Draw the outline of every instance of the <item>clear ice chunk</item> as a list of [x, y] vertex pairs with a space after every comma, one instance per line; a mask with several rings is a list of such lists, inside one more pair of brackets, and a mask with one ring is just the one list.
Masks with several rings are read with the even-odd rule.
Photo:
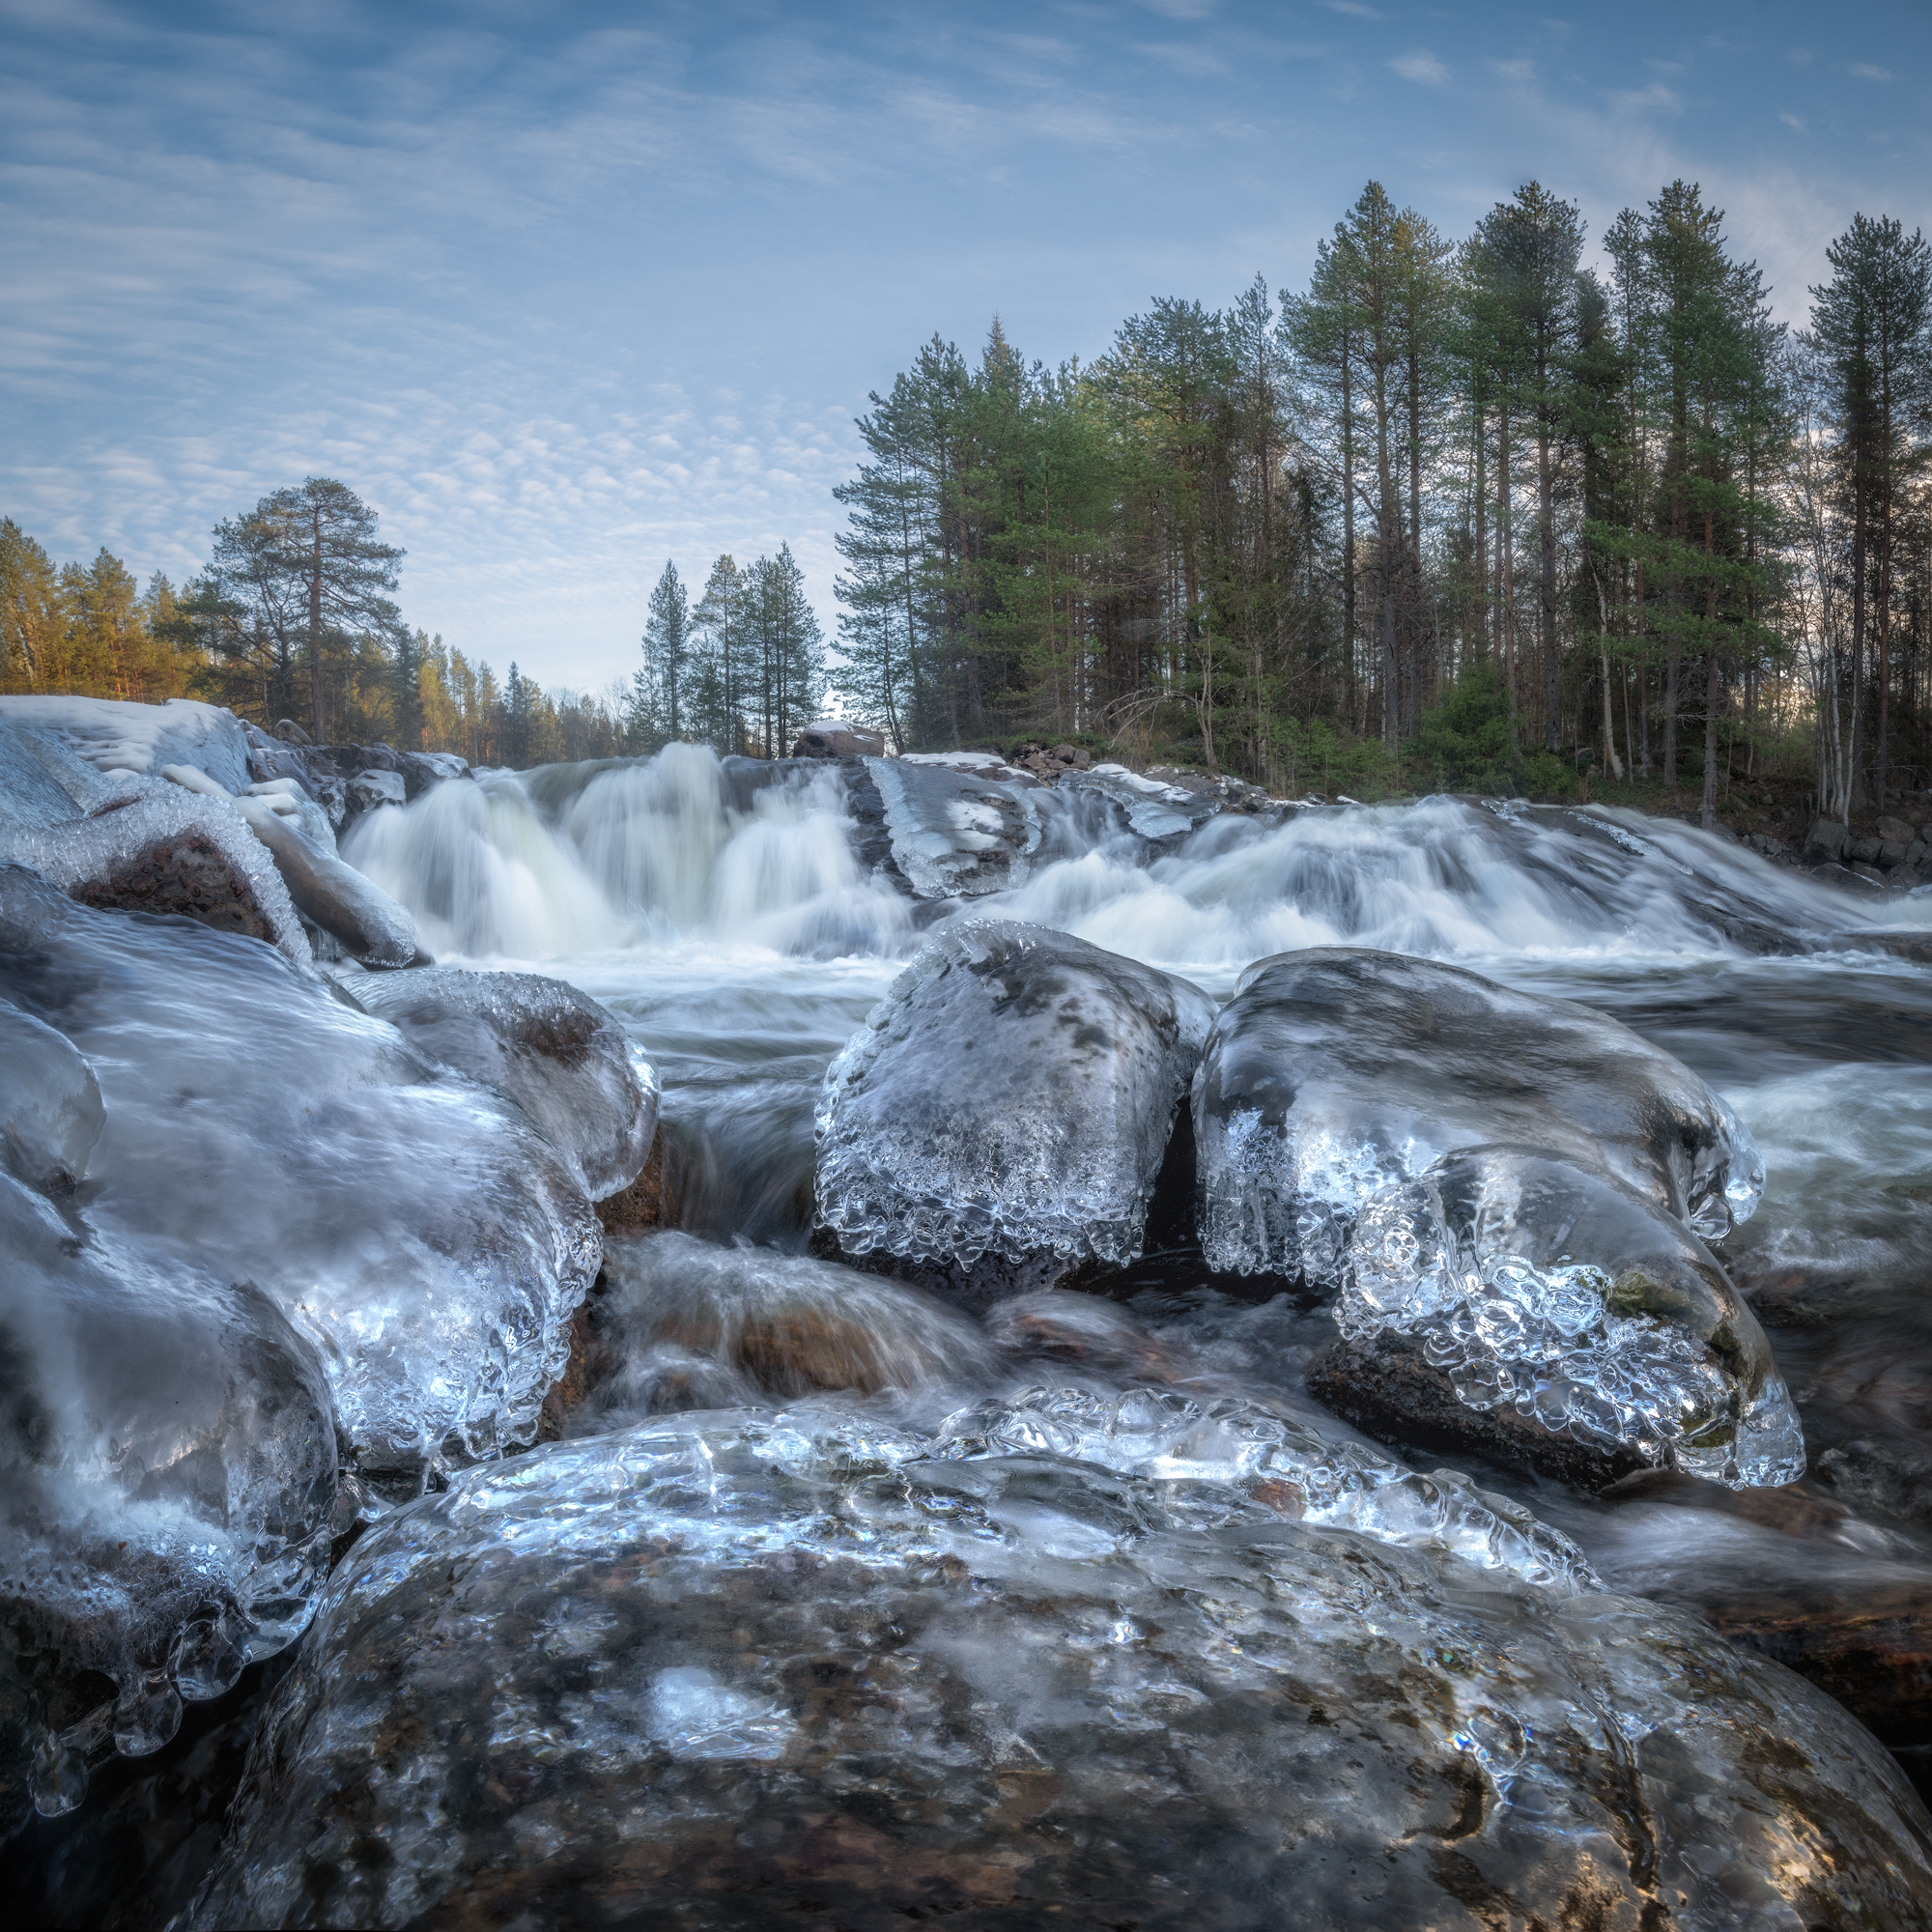
[[1355, 1215], [1389, 1181], [1410, 1179], [1455, 1149], [1500, 1142], [1530, 1147], [1609, 1171], [1708, 1239], [1719, 1238], [1754, 1208], [1764, 1181], [1758, 1151], [1731, 1109], [1686, 1066], [1617, 1022], [1575, 1003], [1518, 992], [1448, 964], [1360, 949], [1322, 948], [1262, 958], [1244, 972], [1206, 1048], [1193, 1089], [1202, 1243], [1212, 1266], [1239, 1273], [1280, 1272], [1333, 1286]]
[[849, 1253], [876, 1251], [973, 1264], [988, 1252], [1016, 1262], [1040, 1253], [1122, 1262], [1136, 1256], [1176, 1109], [1213, 1019], [1212, 1002], [1188, 982], [1048, 928], [1014, 922], [968, 921], [936, 936], [898, 979], [828, 1070], [815, 1122], [817, 1215]]
[[1437, 1162], [1414, 1182], [1390, 1186], [1358, 1212], [1345, 1256], [1336, 1321], [1353, 1341], [1392, 1332], [1414, 1340], [1472, 1410], [1509, 1409], [1536, 1427], [1581, 1441], [1627, 1445], [1647, 1462], [1740, 1488], [1785, 1485], [1805, 1473], [1804, 1444], [1795, 1407], [1758, 1322], [1708, 1248], [1649, 1200], [1610, 1177], [1519, 1148], [1466, 1150]]

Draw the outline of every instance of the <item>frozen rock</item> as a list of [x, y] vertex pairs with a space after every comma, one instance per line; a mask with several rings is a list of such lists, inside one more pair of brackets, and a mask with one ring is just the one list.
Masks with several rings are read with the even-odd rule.
[[259, 798], [243, 796], [231, 802], [257, 839], [268, 850], [298, 912], [339, 943], [351, 957], [373, 966], [401, 967], [413, 963], [421, 952], [414, 921], [409, 911], [353, 866], [309, 841], [293, 823]]
[[1137, 773], [1118, 763], [1102, 762], [1084, 772], [1069, 773], [1058, 781], [1064, 787], [1095, 793], [1108, 798], [1122, 810], [1132, 832], [1152, 842], [1183, 836], [1221, 810], [1220, 799]]
[[69, 1038], [95, 1069], [106, 1122], [87, 1164], [87, 1217], [101, 1240], [137, 1241], [154, 1264], [255, 1285], [321, 1353], [339, 1419], [365, 1473], [412, 1491], [432, 1470], [532, 1437], [543, 1394], [567, 1360], [569, 1319], [598, 1268], [602, 1232], [575, 1176], [524, 1116], [480, 1087], [431, 1067], [390, 1028], [267, 948], [202, 927], [91, 913], [17, 867], [0, 872], [0, 995]]
[[242, 791], [249, 782], [248, 745], [242, 723], [228, 710], [195, 700], [175, 697], [159, 705], [75, 696], [0, 696], [0, 721], [54, 732], [81, 758], [100, 772], [156, 776], [167, 763], [199, 768], [230, 793]]
[[851, 756], [882, 756], [885, 752], [884, 740], [879, 733], [855, 726], [841, 720], [819, 720], [804, 724], [789, 755], [795, 758], [841, 758]]
[[1296, 1517], [1285, 1481], [1229, 1479], [1218, 1442], [1204, 1473], [1174, 1414], [1122, 1416], [1131, 1472], [1009, 1441], [1016, 1420], [939, 1445], [826, 1402], [777, 1415], [719, 1414], [552, 1446], [464, 1477], [358, 1544], [331, 1581], [325, 1610], [263, 1729], [196, 1926], [582, 1922], [619, 1898], [627, 1918], [708, 1928], [765, 1927], [800, 1916], [858, 1928], [928, 1920], [1366, 1932], [1396, 1927], [1720, 1925], [1907, 1931], [1932, 1913], [1932, 1824], [1883, 1749], [1829, 1698], [1680, 1612], [1479, 1568], [1430, 1537], [1381, 1536]]
[[351, 810], [360, 812], [385, 806], [403, 806], [406, 797], [404, 780], [399, 772], [370, 769], [362, 771], [348, 781], [346, 788]]
[[301, 835], [327, 855], [336, 856], [337, 848], [332, 822], [326, 809], [295, 780], [280, 779], [249, 784], [243, 796], [261, 799], [279, 814], [291, 818]]
[[1013, 922], [973, 921], [941, 933], [906, 970], [827, 1071], [815, 1127], [818, 1217], [848, 1254], [881, 1253], [974, 1266], [985, 1254], [1017, 1263], [1041, 1255], [1122, 1264], [1139, 1253], [1149, 1202], [1164, 1157], [1174, 1115], [1213, 1019], [1212, 1002], [1192, 984], [1051, 929]]
[[[98, 1213], [105, 1112], [95, 1072], [70, 1040], [11, 1004], [0, 1002], [0, 1095], [11, 1173], [0, 1174], [0, 1593], [13, 1739], [0, 1741], [0, 1759], [31, 1748], [35, 1762], [23, 1785], [41, 1812], [58, 1814], [79, 1802], [90, 1760], [111, 1747], [133, 1756], [158, 1749], [178, 1725], [183, 1701], [220, 1695], [249, 1660], [275, 1652], [304, 1627], [335, 1522], [337, 1463], [330, 1394], [318, 1355], [263, 1291], [173, 1251], [143, 1226], [118, 1227]], [[9, 876], [6, 967], [21, 963], [13, 943], [94, 916], [67, 911], [48, 886]], [[0, 1810], [22, 1797], [22, 1779], [0, 1774]], [[112, 1679], [114, 1697], [94, 1707], [89, 1677]]]
[[654, 1071], [613, 1013], [565, 982], [534, 975], [427, 967], [409, 974], [358, 978], [349, 990], [363, 1009], [392, 1023], [417, 1050], [514, 1100], [568, 1161], [593, 1202], [614, 1195], [637, 1179], [650, 1151], [658, 1122], [659, 1087]]
[[1193, 1087], [1202, 1245], [1213, 1266], [1241, 1273], [1279, 1272], [1332, 1286], [1356, 1212], [1389, 1182], [1412, 1179], [1447, 1151], [1495, 1142], [1530, 1147], [1609, 1172], [1707, 1238], [1719, 1238], [1755, 1208], [1764, 1174], [1753, 1141], [1725, 1103], [1681, 1063], [1588, 1007], [1510, 990], [1458, 967], [1376, 951], [1323, 948], [1275, 955], [1249, 966], [1215, 1025]]
[[919, 897], [979, 896], [1022, 883], [1028, 857], [1039, 843], [1040, 824], [1029, 791], [1037, 781], [999, 767], [1004, 777], [991, 776], [978, 767], [910, 758], [868, 757], [865, 762], [882, 800], [895, 862]]
[[48, 728], [14, 723], [0, 709], [0, 836], [43, 832], [124, 802], [130, 792], [125, 781], [118, 783], [76, 756], [61, 736]]
[[1601, 1487], [1638, 1466], [1668, 1467], [1738, 1488], [1786, 1485], [1805, 1473], [1804, 1446], [1796, 1411], [1760, 1325], [1706, 1245], [1649, 1200], [1608, 1176], [1518, 1148], [1482, 1148], [1445, 1156], [1415, 1181], [1386, 1190], [1360, 1212], [1343, 1261], [1344, 1286], [1335, 1313], [1346, 1344], [1318, 1374], [1317, 1385], [1351, 1420], [1410, 1445], [1475, 1449]]

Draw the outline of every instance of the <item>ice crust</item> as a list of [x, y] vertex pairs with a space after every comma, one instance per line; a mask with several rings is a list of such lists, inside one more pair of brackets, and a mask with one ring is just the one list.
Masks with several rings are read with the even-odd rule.
[[602, 1232], [574, 1174], [524, 1116], [480, 1087], [430, 1066], [394, 1031], [257, 943], [183, 923], [87, 911], [17, 868], [0, 874], [0, 994], [66, 1036], [91, 1063], [105, 1104], [105, 1126], [88, 1163], [88, 1218], [102, 1237], [137, 1241], [155, 1261], [254, 1285], [319, 1351], [363, 1477], [412, 1492], [434, 1470], [532, 1436], [542, 1397], [567, 1359], [569, 1319], [598, 1268]]
[[1335, 1315], [1345, 1336], [1362, 1341], [1389, 1331], [1421, 1342], [1426, 1360], [1448, 1375], [1462, 1403], [1479, 1412], [1506, 1406], [1544, 1429], [1588, 1442], [1630, 1445], [1647, 1462], [1737, 1488], [1784, 1485], [1805, 1474], [1805, 1452], [1798, 1416], [1758, 1322], [1707, 1247], [1641, 1196], [1610, 1178], [1519, 1148], [1465, 1151], [1437, 1162], [1416, 1181], [1381, 1192], [1360, 1211], [1344, 1258], [1344, 1285]]
[[174, 697], [159, 705], [63, 696], [0, 696], [0, 721], [47, 730], [59, 736], [79, 756], [100, 772], [156, 776], [166, 764], [191, 766], [207, 774], [231, 794], [244, 791], [250, 782], [245, 730], [231, 711], [196, 700]]
[[1193, 1087], [1203, 1247], [1214, 1267], [1244, 1273], [1287, 1273], [1334, 1287], [1354, 1218], [1384, 1185], [1415, 1178], [1444, 1153], [1492, 1142], [1528, 1146], [1609, 1172], [1707, 1238], [1720, 1238], [1756, 1208], [1764, 1166], [1750, 1136], [1725, 1103], [1681, 1063], [1618, 1023], [1577, 1004], [1513, 991], [1456, 966], [1350, 947], [1316, 949], [1259, 959], [1243, 973], [1204, 1054]]
[[[637, 1921], [751, 1928], [798, 1912], [855, 1926], [948, 1916], [968, 1923], [1121, 1922], [1188, 1931], [1290, 1923], [1322, 1932], [1463, 1922], [1472, 1886], [1494, 1922], [1559, 1924], [1585, 1899], [1596, 1922], [1804, 1928], [1917, 1925], [1932, 1901], [1925, 1815], [1882, 1748], [1824, 1694], [1679, 1611], [1473, 1567], [1438, 1543], [1298, 1520], [1255, 1436], [1172, 1405], [1065, 1414], [1046, 1398], [934, 1442], [830, 1400], [779, 1412], [714, 1412], [562, 1444], [471, 1472], [371, 1532], [333, 1577], [313, 1637], [260, 1731], [221, 1861], [187, 1921], [196, 1928], [511, 1921], [536, 1929], [581, 1923], [587, 1900], [619, 1894]], [[1073, 1460], [1061, 1443], [1132, 1466]]]
[[988, 1252], [1017, 1262], [1043, 1253], [1122, 1263], [1139, 1253], [1147, 1209], [1177, 1108], [1214, 1016], [1210, 999], [1186, 981], [1047, 928], [1013, 922], [968, 921], [937, 935], [904, 972], [826, 1072], [815, 1126], [817, 1215], [846, 1249], [974, 1264]]
[[[100, 1213], [96, 1185], [107, 1118], [94, 1071], [70, 1039], [0, 1000], [0, 1099], [9, 1172], [0, 1173], [0, 1586], [12, 1736], [0, 1735], [0, 1760], [34, 1756], [28, 1784], [36, 1808], [55, 1815], [79, 1802], [90, 1761], [111, 1747], [137, 1756], [166, 1744], [180, 1722], [182, 1701], [220, 1695], [248, 1661], [274, 1653], [304, 1629], [337, 1520], [337, 1456], [328, 1385], [317, 1354], [268, 1295]], [[113, 1679], [116, 1697], [95, 1710], [71, 1708], [85, 1672]], [[0, 1833], [20, 1822], [5, 1812], [24, 1795], [11, 1778], [0, 1792]], [[18, 898], [5, 895], [12, 940]]]
[[613, 1013], [565, 982], [536, 975], [429, 967], [399, 975], [363, 974], [345, 987], [364, 1009], [391, 1022], [417, 1050], [516, 1101], [567, 1161], [592, 1201], [608, 1198], [635, 1181], [648, 1155], [658, 1124], [660, 1090], [654, 1070]]

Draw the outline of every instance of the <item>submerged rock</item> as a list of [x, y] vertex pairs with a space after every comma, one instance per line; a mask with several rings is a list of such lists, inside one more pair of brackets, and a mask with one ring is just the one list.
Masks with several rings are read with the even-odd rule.
[[1443, 1153], [1504, 1142], [1607, 1171], [1707, 1238], [1720, 1238], [1753, 1210], [1763, 1184], [1763, 1166], [1751, 1138], [1722, 1100], [1683, 1064], [1616, 1022], [1577, 1004], [1513, 991], [1456, 966], [1351, 947], [1317, 949], [1270, 956], [1248, 967], [1216, 1023], [1193, 1086], [1202, 1245], [1212, 1266], [1239, 1273], [1281, 1273], [1333, 1286], [1355, 1215], [1387, 1184], [1415, 1178]]
[[1665, 1466], [1734, 1486], [1784, 1485], [1804, 1473], [1804, 1447], [1796, 1410], [1758, 1322], [1708, 1248], [1642, 1195], [1608, 1177], [1527, 1149], [1475, 1148], [1438, 1161], [1414, 1182], [1385, 1190], [1360, 1211], [1343, 1259], [1344, 1285], [1335, 1312], [1346, 1342], [1318, 1374], [1317, 1386], [1349, 1416], [1378, 1435], [1432, 1447], [1470, 1447], [1601, 1487], [1639, 1466]]
[[360, 1007], [394, 1025], [418, 1051], [514, 1099], [572, 1165], [593, 1202], [614, 1195], [639, 1179], [658, 1127], [659, 1089], [655, 1073], [614, 1013], [563, 981], [530, 974], [427, 967], [405, 975], [358, 977], [348, 988]]
[[972, 1271], [982, 1263], [1123, 1263], [1139, 1252], [1149, 1201], [1163, 1161], [1174, 1116], [1212, 1020], [1212, 1002], [1189, 983], [1050, 929], [1010, 922], [975, 922], [942, 932], [906, 970], [828, 1070], [816, 1122], [817, 1216], [848, 1255], [885, 1254]]
[[[1678, 1613], [1454, 1554], [1455, 1540], [1330, 1527], [1295, 1510], [1293, 1453], [1179, 1406], [1131, 1399], [1113, 1413], [987, 1412], [937, 1443], [830, 1406], [650, 1425], [477, 1469], [369, 1535], [336, 1574], [315, 1634], [262, 1728], [220, 1864], [190, 1918], [194, 1926], [511, 1922], [537, 1929], [603, 1917], [706, 1927], [767, 1926], [800, 1913], [857, 1929], [940, 1917], [968, 1926], [1057, 1921], [1182, 1928], [1707, 1924], [1909, 1930], [1932, 1912], [1932, 1823], [1872, 1738], [1811, 1687]], [[1450, 1525], [1483, 1516], [1481, 1498], [1445, 1492]], [[1065, 1425], [1072, 1450], [1011, 1443]]]

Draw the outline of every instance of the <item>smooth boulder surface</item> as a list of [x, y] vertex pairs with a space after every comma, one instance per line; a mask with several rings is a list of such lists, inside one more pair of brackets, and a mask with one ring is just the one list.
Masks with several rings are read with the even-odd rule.
[[650, 1151], [658, 1123], [659, 1088], [654, 1071], [612, 1012], [565, 982], [535, 975], [428, 967], [408, 974], [359, 977], [347, 988], [363, 1009], [393, 1024], [420, 1052], [514, 1099], [573, 1166], [593, 1202], [612, 1196], [636, 1180]]
[[570, 1319], [598, 1267], [602, 1231], [574, 1173], [521, 1113], [477, 1085], [425, 1063], [396, 1033], [265, 946], [183, 922], [90, 912], [19, 867], [0, 870], [0, 996], [68, 1038], [98, 1076], [106, 1121], [88, 1160], [86, 1215], [102, 1239], [135, 1240], [152, 1259], [263, 1293], [321, 1354], [340, 1424], [365, 1477], [412, 1492], [440, 1468], [532, 1436], [543, 1395], [567, 1359]]
[[646, 1425], [474, 1471], [368, 1535], [334, 1577], [314, 1635], [260, 1730], [222, 1860], [188, 1921], [196, 1927], [612, 1922], [757, 1928], [806, 1916], [861, 1932], [930, 1919], [973, 1928], [1040, 1923], [1246, 1928], [1733, 1926], [1908, 1932], [1932, 1913], [1932, 1822], [1870, 1735], [1812, 1688], [1677, 1611], [1469, 1563], [1442, 1548], [1302, 1520], [1267, 1456], [1217, 1463], [1199, 1411], [1123, 1412], [1093, 1441], [1143, 1444], [1156, 1474], [1011, 1448], [997, 1417], [979, 1437], [931, 1440], [828, 1406]]
[[201, 770], [231, 793], [244, 790], [250, 781], [247, 729], [232, 711], [197, 700], [174, 697], [160, 704], [62, 696], [0, 697], [0, 721], [57, 735], [77, 756], [104, 775], [157, 776], [164, 764], [189, 765]]
[[1149, 1202], [1165, 1155], [1173, 1120], [1213, 1018], [1212, 1002], [1190, 983], [1043, 926], [987, 920], [951, 928], [934, 939], [899, 978], [828, 1070], [816, 1121], [817, 1217], [848, 1255], [883, 1254], [972, 1268], [985, 1257], [1020, 1264], [1042, 1258], [1120, 1264], [1139, 1254]]
[[1576, 1003], [1514, 991], [1456, 966], [1366, 949], [1318, 948], [1255, 961], [1217, 1020], [1193, 1086], [1202, 1245], [1212, 1266], [1238, 1273], [1281, 1273], [1332, 1287], [1357, 1212], [1389, 1182], [1411, 1179], [1446, 1152], [1488, 1144], [1516, 1144], [1608, 1172], [1706, 1238], [1720, 1238], [1753, 1210], [1763, 1184], [1762, 1164], [1748, 1133], [1701, 1078], [1621, 1024]]
[[1343, 1412], [1378, 1435], [1438, 1447], [1471, 1447], [1602, 1487], [1638, 1466], [1666, 1467], [1736, 1487], [1782, 1486], [1805, 1473], [1804, 1447], [1797, 1414], [1760, 1325], [1709, 1248], [1643, 1196], [1606, 1175], [1516, 1147], [1460, 1151], [1371, 1202], [1359, 1214], [1347, 1249], [1336, 1315], [1346, 1343], [1318, 1373], [1316, 1384]]

